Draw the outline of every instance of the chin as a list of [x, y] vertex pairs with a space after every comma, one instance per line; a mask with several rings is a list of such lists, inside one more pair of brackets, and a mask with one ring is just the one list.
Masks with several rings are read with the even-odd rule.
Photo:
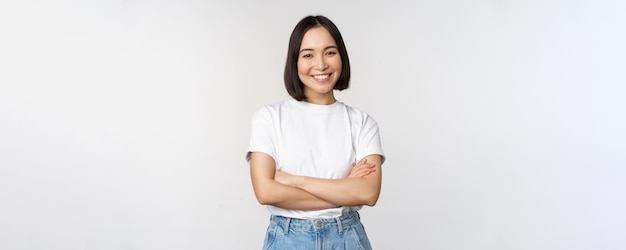
[[331, 88], [317, 89], [319, 90], [315, 91], [321, 94], [327, 94], [332, 92], [333, 90], [332, 86]]

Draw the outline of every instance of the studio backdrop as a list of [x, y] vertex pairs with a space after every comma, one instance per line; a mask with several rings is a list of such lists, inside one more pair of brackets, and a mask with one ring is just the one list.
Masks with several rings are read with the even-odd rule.
[[256, 202], [250, 182], [249, 167], [244, 158], [248, 144], [251, 115], [264, 105], [288, 98], [282, 78], [289, 36], [295, 24], [306, 15], [325, 15], [335, 22], [343, 34], [352, 67], [351, 88], [337, 93], [338, 100], [365, 111], [377, 120], [387, 160], [383, 166], [383, 187], [378, 204], [360, 211], [374, 249], [576, 250], [625, 248], [626, 174], [626, 75], [626, 5], [624, 1], [333, 1], [299, 2], [295, 1], [93, 0], [89, 1], [5, 1], [0, 4], [0, 249], [56, 249], [60, 250], [113, 249], [260, 249], [270, 213]]

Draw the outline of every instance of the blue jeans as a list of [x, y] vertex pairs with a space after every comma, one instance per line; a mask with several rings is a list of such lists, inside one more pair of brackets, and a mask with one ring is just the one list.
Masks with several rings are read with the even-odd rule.
[[333, 249], [360, 250], [371, 250], [371, 246], [357, 212], [352, 212], [337, 218], [329, 219], [298, 219], [272, 215], [267, 231], [263, 248], [265, 250], [310, 250], [328, 250]]

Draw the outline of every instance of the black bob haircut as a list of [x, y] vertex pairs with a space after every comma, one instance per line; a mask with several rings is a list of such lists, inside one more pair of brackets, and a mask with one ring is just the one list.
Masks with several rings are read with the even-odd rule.
[[303, 38], [306, 32], [312, 28], [320, 26], [328, 30], [337, 45], [342, 64], [342, 72], [333, 89], [340, 90], [340, 91], [348, 88], [350, 79], [350, 66], [347, 51], [342, 37], [340, 32], [333, 22], [326, 17], [317, 15], [319, 16], [308, 16], [299, 21], [292, 32], [289, 42], [288, 51], [284, 75], [284, 81], [286, 89], [290, 96], [299, 101], [307, 100], [304, 93], [303, 84], [299, 77], [298, 72], [297, 64], [299, 56], [299, 52]]

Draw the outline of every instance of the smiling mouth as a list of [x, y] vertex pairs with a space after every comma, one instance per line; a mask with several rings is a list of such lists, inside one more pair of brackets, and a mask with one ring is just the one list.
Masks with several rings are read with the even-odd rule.
[[324, 80], [330, 77], [331, 74], [324, 74], [322, 75], [313, 75], [314, 78], [318, 80]]

